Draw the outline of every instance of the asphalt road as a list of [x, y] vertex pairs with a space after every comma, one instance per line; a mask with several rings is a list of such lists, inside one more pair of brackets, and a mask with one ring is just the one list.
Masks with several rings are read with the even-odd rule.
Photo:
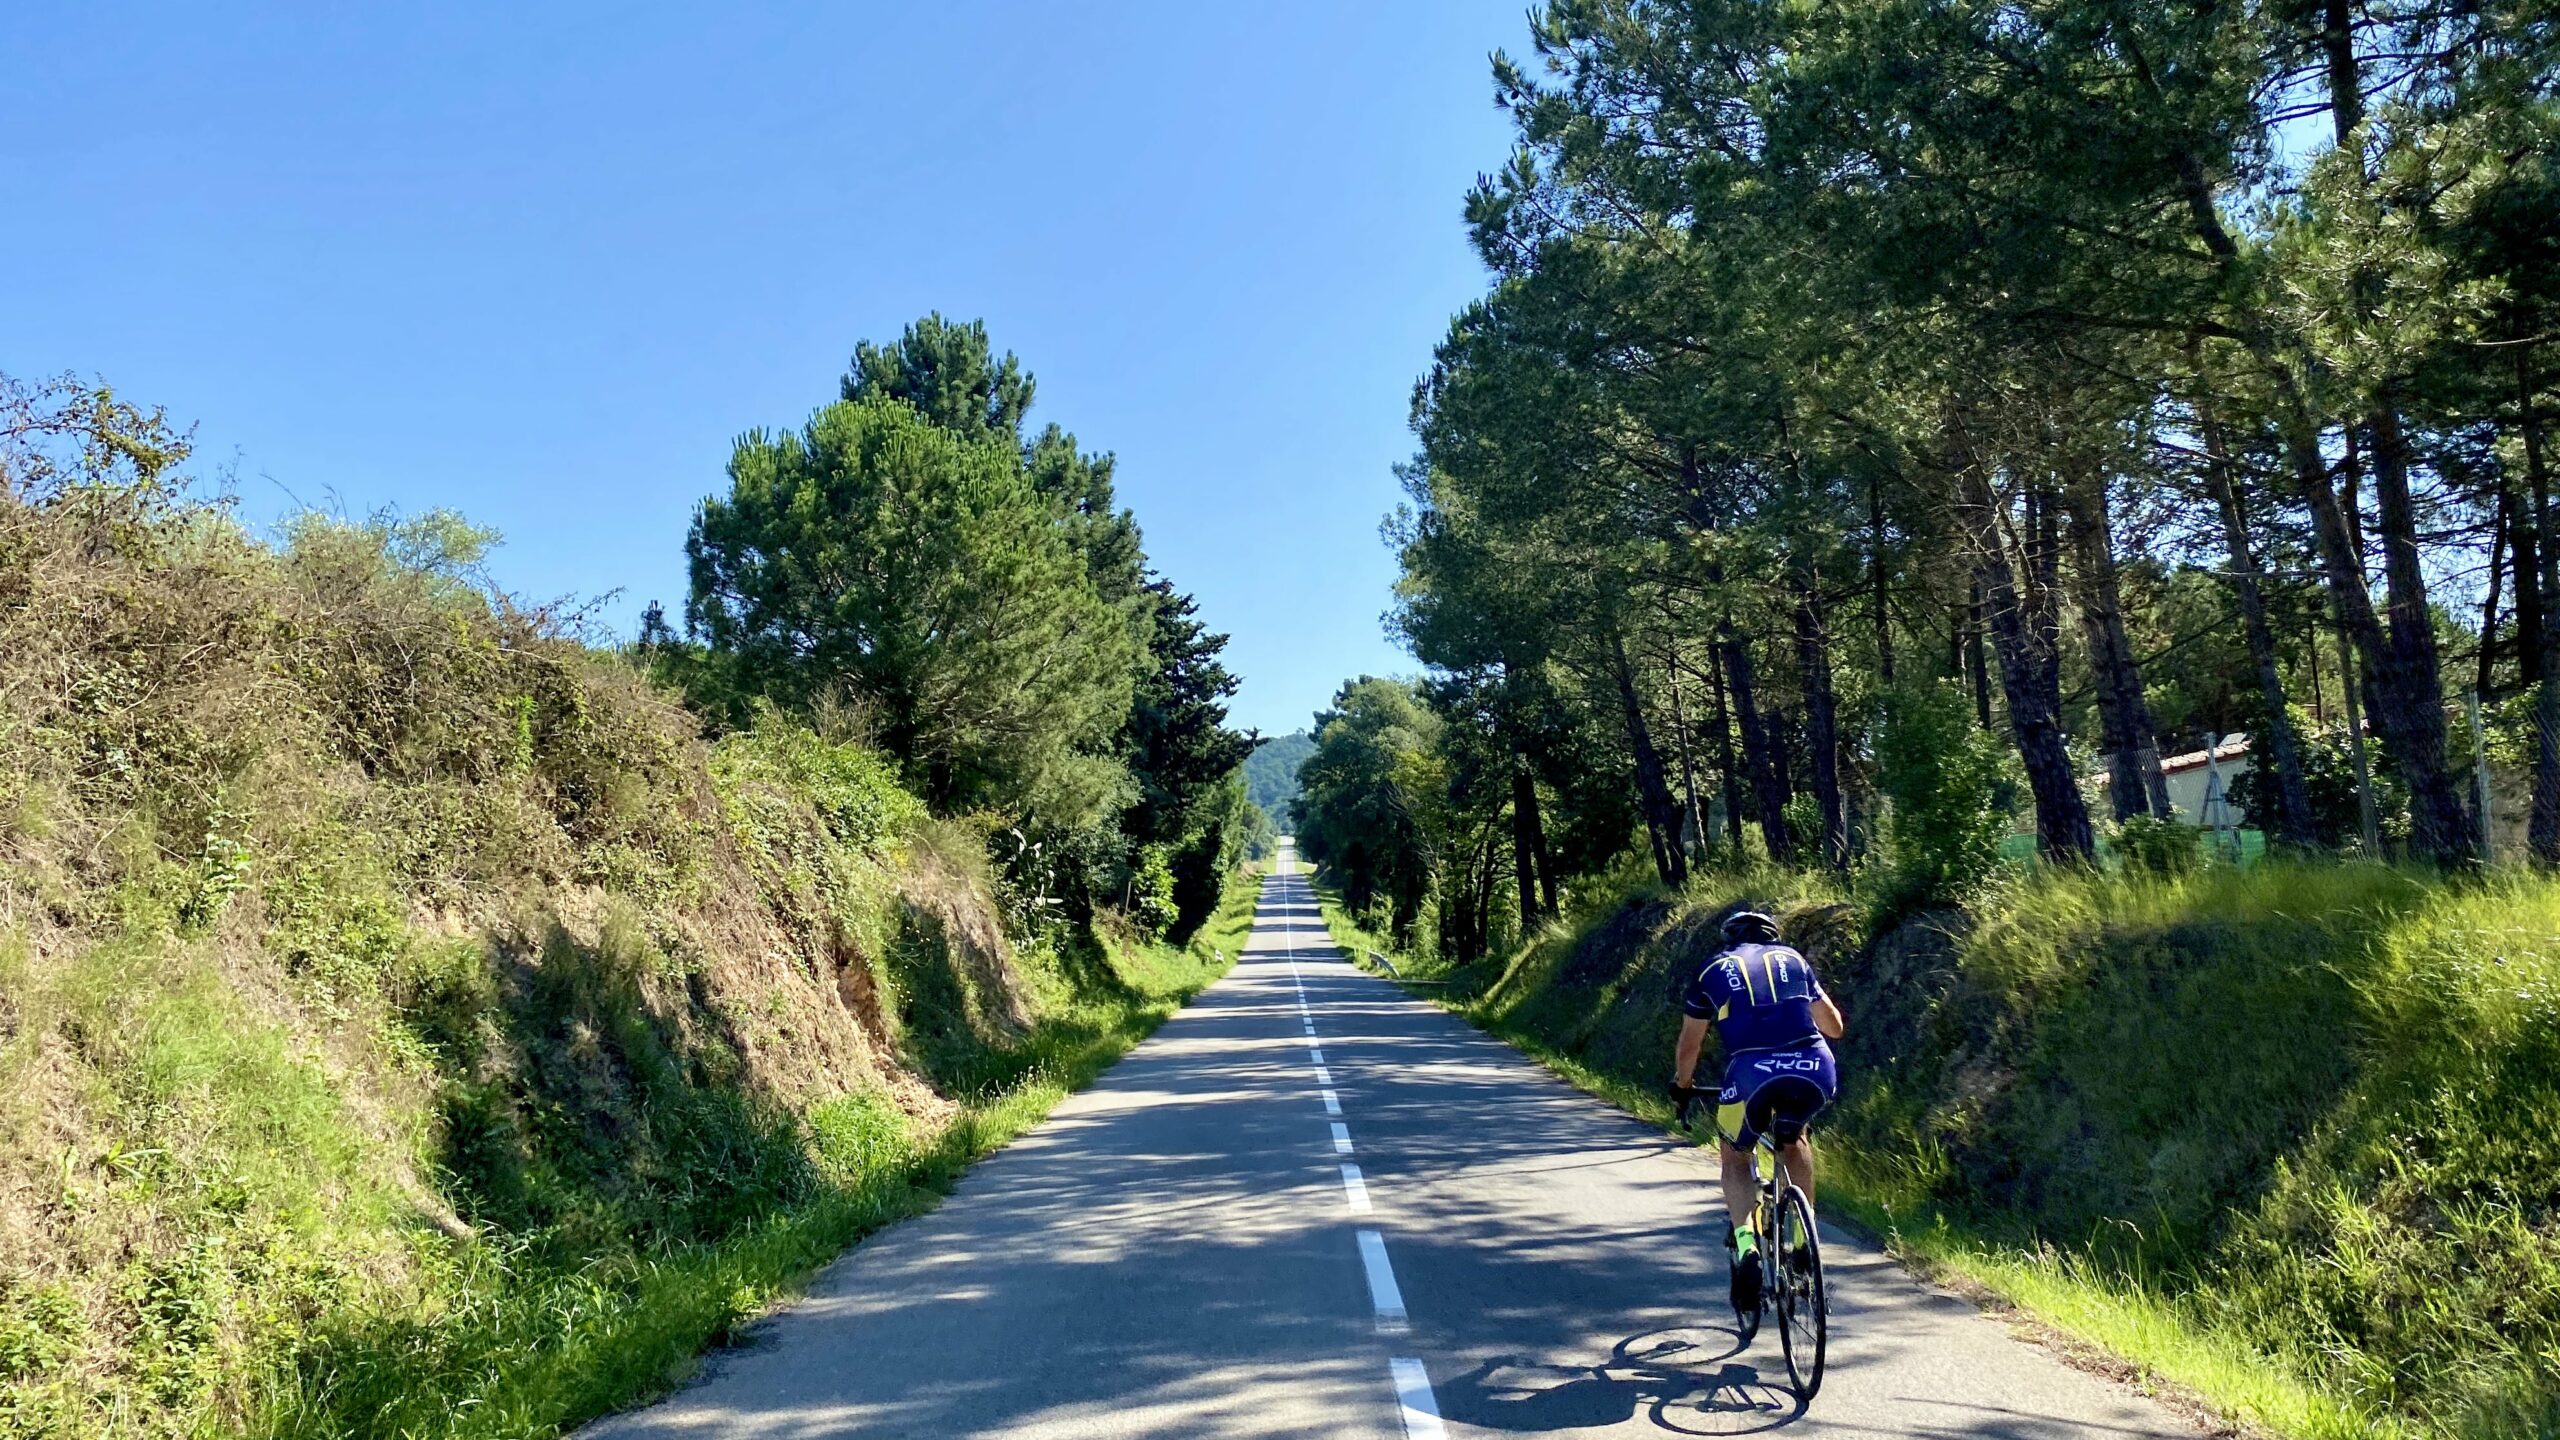
[[590, 1426], [591, 1440], [691, 1437], [1327, 1437], [1728, 1435], [1979, 1437], [2192, 1437], [2198, 1432], [2165, 1410], [2019, 1341], [1964, 1302], [1924, 1289], [1876, 1250], [1825, 1229], [1834, 1315], [1829, 1377], [1809, 1409], [1794, 1403], [1773, 1328], [1738, 1352], [1725, 1287], [1712, 1159], [1579, 1093], [1454, 1018], [1348, 966], [1328, 944], [1304, 879], [1267, 879], [1254, 935], [1236, 969], [1044, 1124], [971, 1171], [939, 1210], [879, 1234], [827, 1268], [806, 1300], [758, 1326], [669, 1401]]

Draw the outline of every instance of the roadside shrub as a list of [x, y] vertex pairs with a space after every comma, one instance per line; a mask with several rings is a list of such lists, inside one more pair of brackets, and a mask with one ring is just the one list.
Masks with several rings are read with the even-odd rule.
[[1963, 691], [1952, 682], [1900, 686], [1884, 695], [1882, 724], [1875, 744], [1880, 786], [1890, 805], [1886, 824], [1887, 858], [1881, 871], [1871, 872], [1886, 910], [1959, 899], [1977, 890], [1998, 866], [2000, 844], [2008, 829], [2008, 813], [2001, 801], [2007, 753], [1997, 740], [1976, 725]]
[[2118, 824], [2113, 845], [2129, 868], [2153, 875], [2170, 876], [2189, 874], [2204, 865], [2205, 855], [2202, 830], [2176, 819], [2145, 815], [2128, 817]]
[[1175, 879], [1166, 846], [1152, 845], [1141, 846], [1133, 860], [1128, 892], [1130, 916], [1146, 939], [1160, 939], [1171, 931], [1180, 918]]

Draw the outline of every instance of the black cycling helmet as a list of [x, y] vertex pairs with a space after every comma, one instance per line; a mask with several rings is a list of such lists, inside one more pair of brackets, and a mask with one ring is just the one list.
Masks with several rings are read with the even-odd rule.
[[1781, 939], [1778, 923], [1775, 918], [1765, 913], [1746, 909], [1727, 917], [1721, 924], [1721, 937], [1727, 945], [1751, 943], [1778, 943]]

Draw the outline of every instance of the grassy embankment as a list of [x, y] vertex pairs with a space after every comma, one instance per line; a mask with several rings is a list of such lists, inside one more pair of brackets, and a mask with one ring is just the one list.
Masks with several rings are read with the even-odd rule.
[[150, 489], [94, 487], [35, 506], [0, 501], [0, 1436], [539, 1436], [649, 1393], [863, 1232], [931, 1205], [960, 1169], [1033, 1122], [1233, 961], [1254, 895], [1248, 880], [1188, 948], [1137, 943], [1111, 925], [1020, 943], [1003, 923], [977, 831], [925, 815], [876, 755], [780, 720], [707, 744], [682, 708], [637, 672], [472, 580], [479, 537], [443, 516], [392, 527], [310, 522], [270, 547], [213, 510]]
[[[1416, 956], [1398, 962], [1429, 994], [1621, 1107], [1663, 1124], [1676, 984], [1714, 940], [1714, 921], [1737, 900], [1778, 906], [1848, 1009], [1844, 1096], [1824, 1127], [1825, 1206], [1870, 1228], [1922, 1269], [1966, 1279], [2245, 1425], [2296, 1437], [2560, 1435], [2560, 1024], [2560, 883], [2514, 874], [2463, 886], [2384, 867], [2268, 865], [2171, 878], [2036, 874], [1958, 913], [1877, 916], [1819, 877], [1707, 875], [1674, 897], [1630, 875], [1579, 896], [1569, 915], [1508, 955], [1454, 968]], [[1327, 907], [1346, 949], [1385, 948]]]

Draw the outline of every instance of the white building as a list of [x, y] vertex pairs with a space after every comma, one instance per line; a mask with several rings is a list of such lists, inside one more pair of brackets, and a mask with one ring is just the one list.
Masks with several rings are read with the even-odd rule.
[[[2218, 745], [2162, 759], [2162, 766], [2170, 799], [2178, 818], [2192, 825], [2232, 828], [2246, 825], [2245, 811], [2229, 798], [2230, 786], [2251, 768], [2251, 737], [2245, 733], [2224, 736]], [[2102, 772], [2091, 779], [2093, 795], [2103, 798], [2110, 794], [2111, 776]], [[2214, 782], [2217, 769], [2220, 775], [2218, 791]]]

